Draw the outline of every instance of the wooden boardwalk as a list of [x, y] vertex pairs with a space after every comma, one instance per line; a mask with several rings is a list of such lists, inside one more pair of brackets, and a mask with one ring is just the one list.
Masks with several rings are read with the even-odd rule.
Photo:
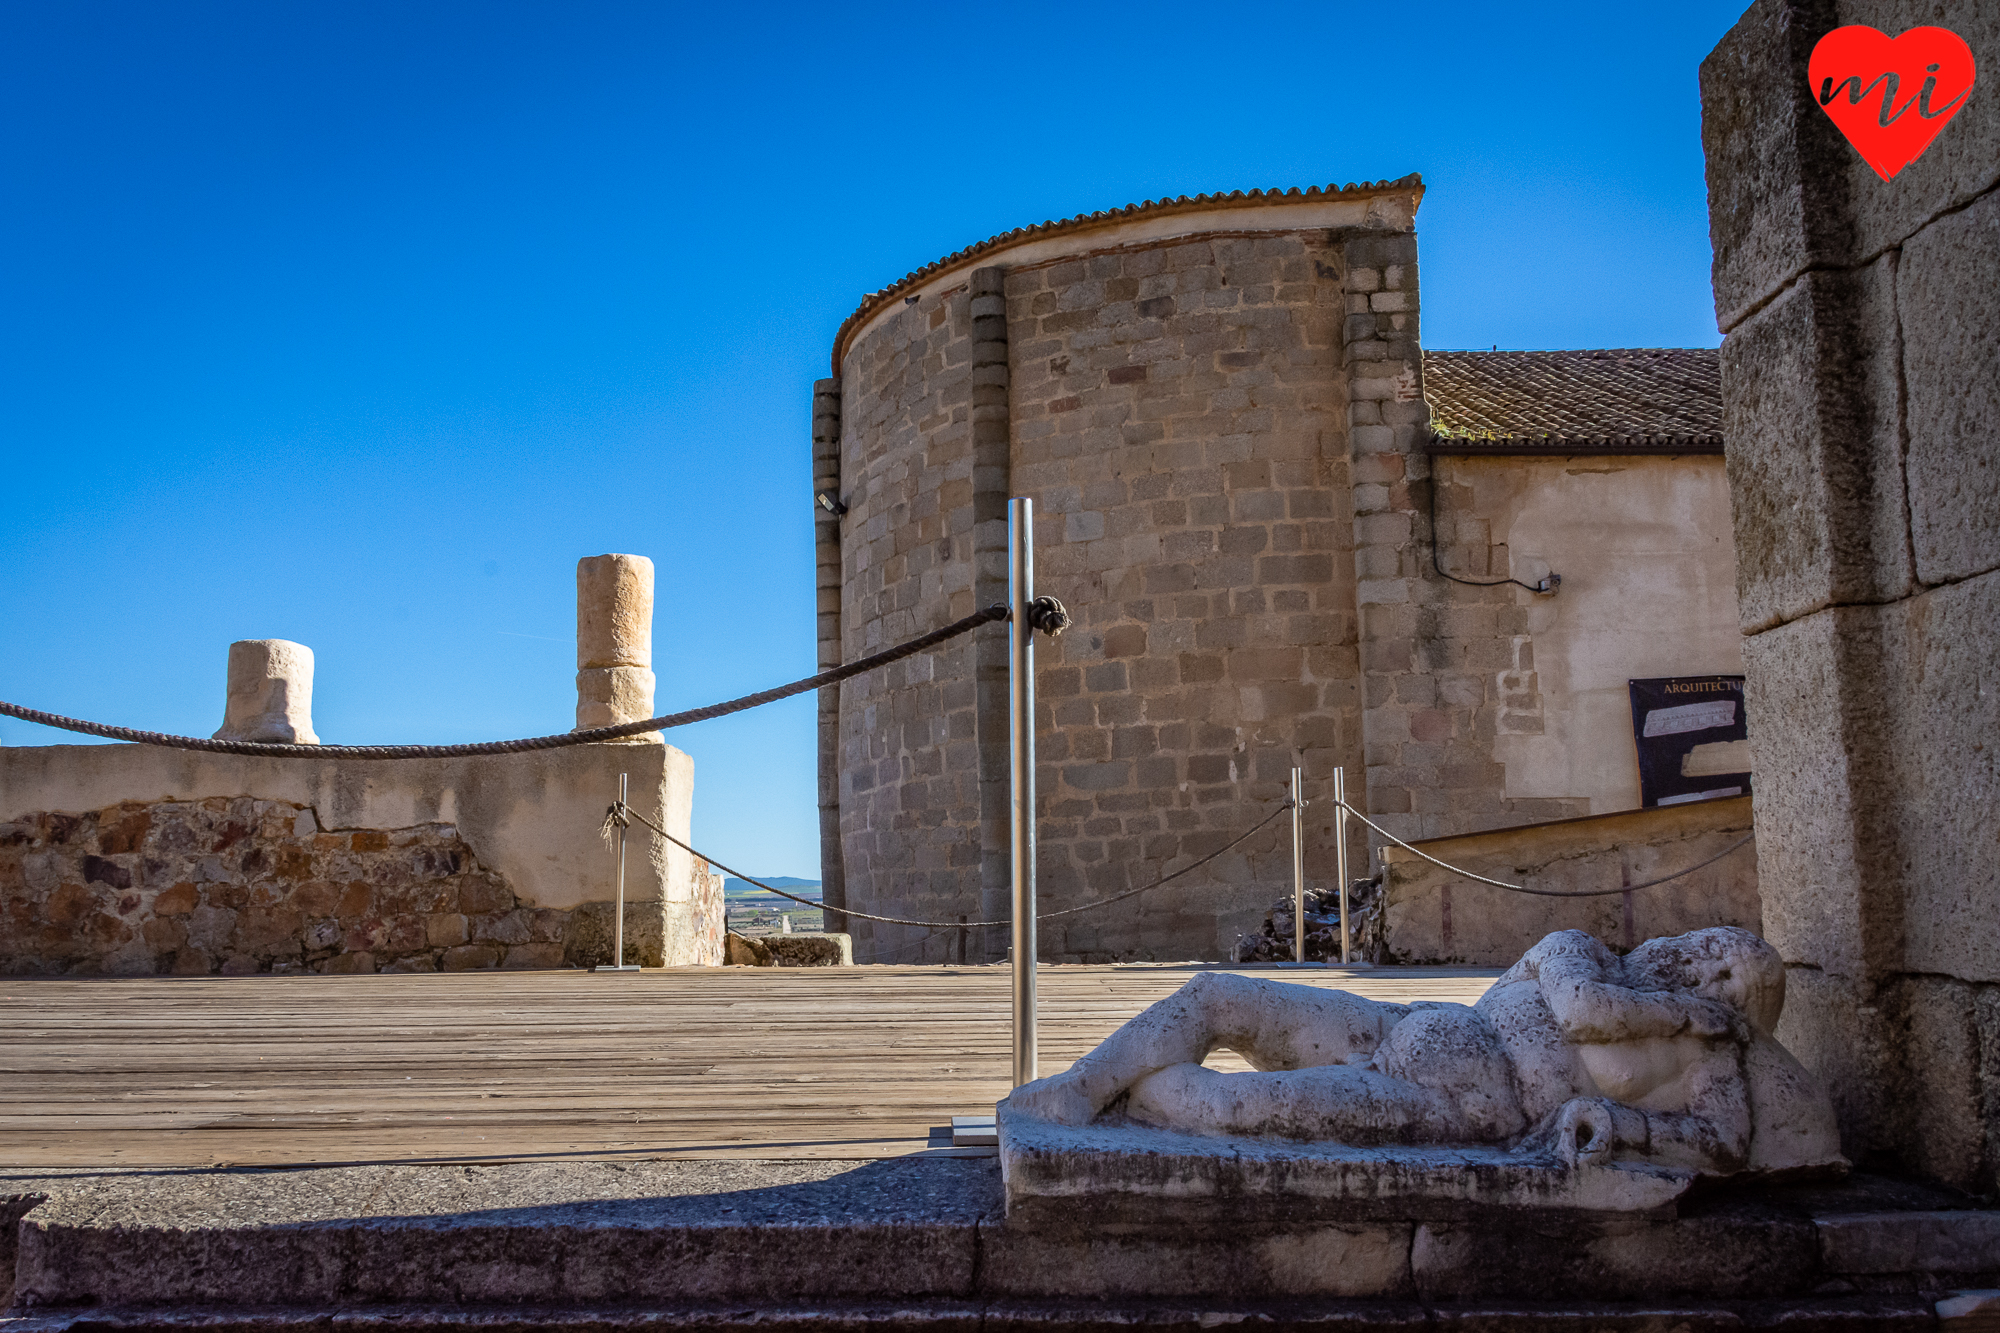
[[[986, 1111], [1009, 1089], [1009, 978], [1005, 968], [869, 967], [846, 969], [686, 969], [616, 976], [563, 972], [337, 977], [145, 979], [0, 979], [0, 1166], [15, 1168], [268, 1166], [388, 1161], [697, 1158], [864, 1158], [947, 1151], [949, 1116]], [[1184, 983], [1195, 967], [1139, 965], [1043, 968], [1039, 984], [1042, 1070], [1064, 1067], [1127, 1018]], [[1259, 973], [1394, 1000], [1474, 1000], [1496, 972], [1440, 968], [1311, 969]], [[1224, 1054], [1215, 1067], [1245, 1068]]]

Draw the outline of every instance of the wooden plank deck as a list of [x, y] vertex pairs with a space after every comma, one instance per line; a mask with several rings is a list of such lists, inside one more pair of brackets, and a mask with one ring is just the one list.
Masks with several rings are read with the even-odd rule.
[[[1009, 1089], [1009, 980], [1006, 968], [868, 967], [845, 969], [681, 969], [604, 977], [576, 972], [331, 977], [143, 979], [0, 979], [0, 1165], [13, 1168], [274, 1166], [363, 1162], [566, 1159], [867, 1158], [947, 1151], [949, 1116], [986, 1111]], [[1039, 980], [1042, 1069], [1062, 1069], [1123, 1021], [1194, 975], [1193, 966], [1045, 967]], [[1498, 973], [1473, 968], [1263, 969], [1262, 975], [1400, 1000], [1473, 1000]], [[1246, 1067], [1221, 1054], [1217, 1068]]]

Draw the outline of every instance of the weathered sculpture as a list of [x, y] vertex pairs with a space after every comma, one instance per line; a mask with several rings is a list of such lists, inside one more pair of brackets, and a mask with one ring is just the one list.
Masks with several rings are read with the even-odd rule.
[[[1622, 958], [1586, 933], [1548, 935], [1472, 1005], [1383, 1003], [1340, 991], [1220, 973], [1204, 974], [1133, 1019], [1067, 1072], [1024, 1085], [1005, 1104], [1014, 1126], [1139, 1126], [1199, 1135], [1331, 1144], [1352, 1148], [1500, 1148], [1510, 1160], [1557, 1170], [1635, 1164], [1679, 1177], [1842, 1169], [1831, 1105], [1813, 1078], [1770, 1036], [1784, 1002], [1784, 968], [1774, 948], [1746, 930], [1723, 927], [1648, 942]], [[1221, 1073], [1201, 1066], [1210, 1050], [1235, 1050], [1260, 1073]]]

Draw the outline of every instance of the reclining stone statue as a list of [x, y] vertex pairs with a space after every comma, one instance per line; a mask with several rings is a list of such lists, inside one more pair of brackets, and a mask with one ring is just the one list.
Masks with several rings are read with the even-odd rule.
[[[1771, 1035], [1782, 1008], [1786, 974], [1776, 950], [1746, 929], [1719, 927], [1646, 942], [1622, 958], [1586, 932], [1566, 931], [1546, 936], [1472, 1004], [1376, 1002], [1347, 992], [1218, 972], [1202, 974], [1130, 1021], [1067, 1071], [1017, 1088], [1006, 1106], [1016, 1113], [1067, 1127], [1089, 1125], [1108, 1111], [1128, 1123], [1203, 1134], [1322, 1141], [1351, 1145], [1487, 1145], [1551, 1155], [1569, 1167], [1639, 1161], [1710, 1175], [1843, 1170], [1831, 1103], [1813, 1078]], [[1224, 1073], [1202, 1067], [1203, 1058], [1219, 1047], [1237, 1052], [1259, 1073]]]

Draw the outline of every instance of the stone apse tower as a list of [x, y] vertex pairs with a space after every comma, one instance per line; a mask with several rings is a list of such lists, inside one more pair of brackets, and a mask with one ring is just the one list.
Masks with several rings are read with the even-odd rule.
[[[1309, 797], [1330, 793], [1332, 768], [1346, 767], [1351, 795], [1401, 836], [1430, 836], [1587, 812], [1570, 801], [1509, 799], [1489, 742], [1505, 705], [1495, 686], [1526, 613], [1508, 591], [1431, 581], [1414, 220], [1424, 189], [1415, 175], [1397, 181], [1163, 200], [1016, 230], [951, 255], [868, 297], [840, 329], [813, 403], [820, 663], [849, 661], [1005, 599], [1006, 499], [1035, 499], [1038, 590], [1064, 599], [1077, 624], [1039, 652], [1040, 903], [1049, 911], [1139, 886], [1223, 845], [1282, 802], [1293, 764], [1306, 768]], [[934, 921], [1007, 917], [1005, 627], [996, 626], [822, 693], [819, 718], [822, 856], [830, 930], [844, 907]], [[1290, 882], [1289, 823], [1281, 818], [1240, 847], [1175, 883], [1106, 909], [1043, 923], [1042, 956], [1051, 961], [1224, 957]], [[1004, 956], [1006, 929], [935, 932], [850, 919], [858, 961], [990, 961]], [[1332, 809], [1309, 809], [1308, 879], [1333, 882]], [[1365, 875], [1367, 844], [1356, 827], [1353, 865]]]

